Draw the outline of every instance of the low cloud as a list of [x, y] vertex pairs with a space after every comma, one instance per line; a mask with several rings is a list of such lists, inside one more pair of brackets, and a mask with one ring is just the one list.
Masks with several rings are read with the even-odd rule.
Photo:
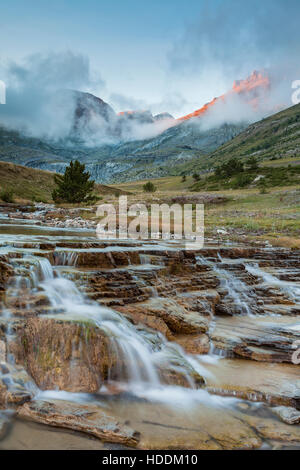
[[88, 58], [82, 55], [68, 52], [64, 53], [51, 53], [47, 55], [37, 54], [28, 57], [21, 63], [12, 62], [0, 65], [0, 72], [7, 85], [7, 105], [0, 107], [0, 125], [20, 131], [29, 136], [56, 140], [67, 137], [71, 130], [76, 104], [72, 93], [64, 93], [68, 89], [89, 89], [95, 86], [103, 87], [104, 83], [102, 79], [93, 80]]

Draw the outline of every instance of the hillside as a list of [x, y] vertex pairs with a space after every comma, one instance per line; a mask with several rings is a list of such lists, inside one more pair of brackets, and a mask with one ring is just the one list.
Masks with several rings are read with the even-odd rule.
[[14, 196], [21, 199], [41, 201], [47, 201], [51, 200], [51, 193], [54, 188], [54, 184], [53, 173], [46, 171], [32, 169], [10, 163], [0, 161], [0, 191], [12, 191]]
[[[34, 169], [1, 161], [0, 162], [0, 194], [4, 191], [11, 191], [15, 199], [27, 200], [39, 202], [51, 202], [52, 199], [51, 194], [54, 188], [54, 173], [47, 171]], [[120, 192], [125, 195], [127, 193], [116, 188], [113, 188], [105, 185], [97, 184], [96, 187], [96, 192], [99, 196], [108, 195], [114, 195]]]
[[87, 147], [80, 144], [60, 141], [55, 143], [25, 136], [17, 132], [0, 128], [0, 159], [6, 161], [34, 168], [58, 172], [63, 172], [65, 167], [71, 160], [76, 158], [86, 164], [88, 170], [96, 182], [116, 182], [165, 176], [169, 175], [174, 167], [187, 164], [196, 158], [204, 164], [208, 154], [238, 134], [246, 127], [242, 124], [238, 125], [223, 124], [223, 126], [204, 131], [194, 122], [184, 122], [167, 130], [158, 136], [145, 140], [122, 142], [112, 145], [103, 145], [99, 147]]
[[272, 116], [248, 126], [244, 122], [238, 125], [230, 124], [224, 124], [218, 127], [203, 131], [198, 120], [185, 121], [168, 129], [158, 136], [144, 140], [138, 140], [94, 147], [87, 147], [79, 143], [60, 141], [55, 143], [34, 138], [26, 137], [17, 132], [0, 128], [0, 159], [29, 167], [58, 172], [63, 172], [65, 167], [71, 160], [76, 158], [86, 164], [88, 170], [95, 181], [115, 183], [153, 178], [181, 175], [191, 175], [196, 171], [203, 173], [210, 170], [219, 163], [233, 157], [238, 157], [245, 161], [253, 155], [260, 161], [267, 161], [273, 159], [296, 158], [300, 147], [300, 105], [296, 105]]
[[298, 104], [258, 122], [251, 125], [232, 140], [226, 143], [215, 151], [209, 157], [209, 164], [212, 165], [232, 157], [237, 157], [245, 160], [254, 155], [260, 161], [265, 160], [286, 158], [289, 157], [296, 157], [300, 151], [300, 104]]

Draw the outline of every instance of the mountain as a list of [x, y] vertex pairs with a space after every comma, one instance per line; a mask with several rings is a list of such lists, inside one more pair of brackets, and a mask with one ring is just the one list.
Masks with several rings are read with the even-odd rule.
[[70, 92], [75, 103], [75, 107], [71, 137], [76, 138], [80, 138], [98, 131], [99, 125], [106, 128], [106, 132], [113, 134], [115, 133], [114, 126], [115, 128], [116, 115], [112, 107], [101, 99], [89, 93], [80, 92], [75, 90]]
[[200, 127], [191, 121], [168, 129], [157, 137], [137, 141], [121, 142], [117, 144], [87, 147], [79, 144], [73, 145], [64, 142], [52, 143], [37, 139], [27, 137], [17, 132], [0, 128], [0, 160], [16, 163], [30, 167], [59, 172], [63, 172], [70, 160], [76, 158], [85, 163], [93, 178], [99, 182], [112, 182], [125, 181], [129, 179], [140, 179], [168, 175], [174, 165], [182, 164], [196, 158], [203, 158], [212, 151], [232, 138], [245, 128], [245, 124], [233, 125], [225, 124], [218, 128], [202, 131]]
[[256, 109], [259, 107], [262, 101], [266, 101], [266, 96], [271, 86], [270, 80], [267, 75], [266, 75], [255, 70], [249, 77], [244, 80], [238, 80], [233, 83], [232, 89], [228, 92], [214, 99], [199, 109], [178, 119], [178, 121], [185, 121], [190, 119], [202, 117], [206, 114], [218, 103], [229, 103], [233, 98], [237, 96], [244, 102]]
[[286, 157], [295, 157], [299, 155], [300, 147], [300, 104], [298, 104], [251, 125], [233, 139], [217, 149], [209, 157], [209, 164], [211, 165], [228, 159], [232, 157], [237, 157], [244, 160], [254, 156], [259, 161], [271, 159], [278, 159]]
[[165, 113], [161, 113], [154, 116], [154, 120], [156, 121], [169, 120], [174, 120], [175, 118], [170, 114], [166, 112]]
[[70, 160], [76, 158], [85, 163], [93, 178], [98, 182], [115, 182], [164, 176], [181, 172], [185, 168], [191, 168], [195, 165], [201, 168], [207, 168], [215, 161], [207, 156], [233, 139], [247, 127], [249, 123], [237, 119], [233, 122], [222, 115], [208, 125], [205, 116], [212, 117], [211, 111], [217, 103], [231, 104], [231, 98], [238, 98], [255, 110], [261, 102], [266, 101], [270, 87], [269, 79], [261, 73], [255, 72], [248, 78], [234, 83], [232, 90], [220, 97], [213, 100], [195, 112], [177, 119], [166, 113], [153, 116], [150, 111], [127, 111], [116, 114], [109, 104], [91, 94], [75, 91], [68, 92], [73, 100], [73, 113], [70, 118], [72, 124], [70, 134], [63, 139], [53, 141], [25, 136], [23, 133], [0, 128], [0, 159], [24, 165], [30, 167], [59, 172], [63, 172]]

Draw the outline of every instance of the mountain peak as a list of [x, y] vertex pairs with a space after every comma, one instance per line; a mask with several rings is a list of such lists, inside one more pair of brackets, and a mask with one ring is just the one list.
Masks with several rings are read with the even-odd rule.
[[266, 92], [270, 87], [270, 82], [269, 77], [265, 75], [262, 72], [254, 71], [250, 76], [243, 80], [238, 80], [234, 81], [232, 89], [228, 92], [218, 97], [207, 103], [201, 108], [193, 112], [178, 119], [178, 121], [185, 121], [197, 117], [204, 115], [206, 112], [218, 102], [225, 101], [229, 99], [236, 94], [242, 97], [245, 102], [250, 104], [255, 108], [257, 108], [259, 104], [259, 95], [261, 91]]

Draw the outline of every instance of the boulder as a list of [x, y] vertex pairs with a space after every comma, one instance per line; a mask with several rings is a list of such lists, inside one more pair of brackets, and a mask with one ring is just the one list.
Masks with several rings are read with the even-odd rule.
[[27, 319], [19, 328], [17, 332], [17, 339], [12, 347], [17, 363], [24, 365], [37, 384], [42, 389], [58, 389], [75, 392], [87, 392], [92, 393], [98, 391], [100, 386], [107, 377], [108, 371], [116, 359], [113, 353], [109, 353], [109, 340], [102, 331], [91, 323], [85, 322], [66, 321], [46, 318], [32, 318]]
[[17, 412], [18, 416], [22, 418], [26, 418], [39, 423], [46, 424], [51, 426], [65, 428], [86, 433], [94, 436], [105, 442], [110, 442], [117, 443], [132, 447], [136, 447], [140, 438], [140, 434], [126, 425], [120, 422], [98, 406], [90, 404], [86, 405], [60, 400], [53, 400], [49, 401], [39, 400], [35, 400], [20, 407]]

